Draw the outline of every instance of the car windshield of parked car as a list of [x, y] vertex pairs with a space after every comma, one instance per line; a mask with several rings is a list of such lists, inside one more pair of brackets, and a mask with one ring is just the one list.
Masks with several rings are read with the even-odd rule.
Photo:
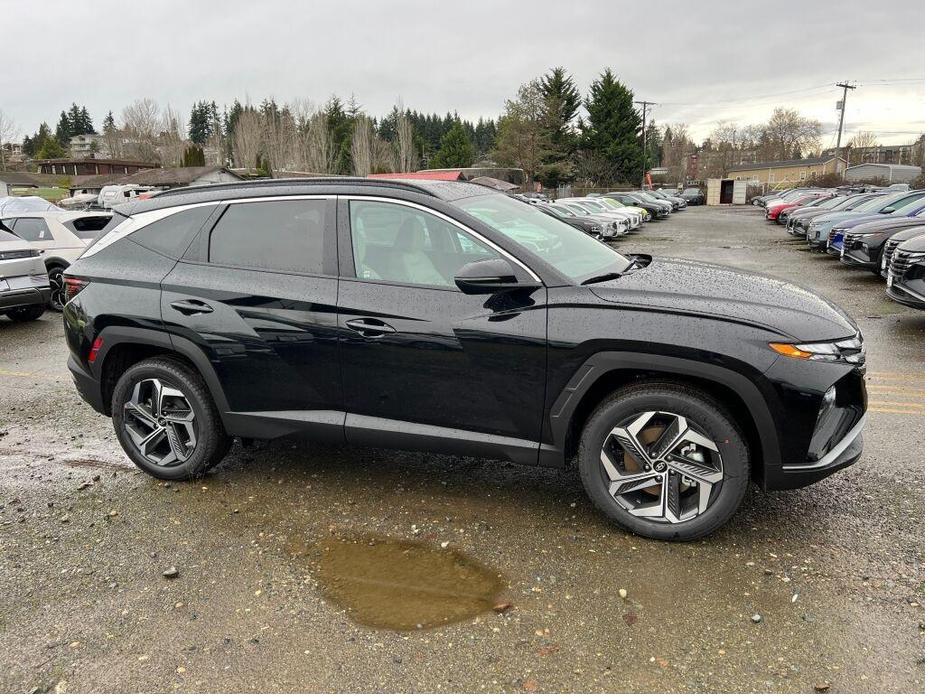
[[925, 204], [925, 199], [923, 196], [919, 196], [902, 205], [901, 207], [897, 207], [893, 214], [897, 216], [902, 216], [909, 215], [915, 212]]
[[597, 199], [600, 203], [612, 209], [620, 209], [626, 207], [623, 203], [608, 197], [601, 197]]
[[596, 212], [607, 212], [609, 211], [605, 205], [596, 200], [584, 200], [580, 202], [584, 207]]
[[548, 206], [555, 211], [563, 217], [577, 217], [571, 210], [566, 207], [562, 205], [552, 204]]
[[585, 216], [591, 214], [592, 212], [589, 208], [577, 202], [573, 201], [568, 201], [563, 204], [579, 216]]
[[696, 188], [686, 188], [688, 189], [684, 189], [683, 193], [686, 194], [698, 195], [700, 194], [700, 190]]
[[503, 195], [482, 195], [458, 200], [454, 202], [456, 206], [524, 248], [576, 283], [611, 272], [622, 273], [630, 267], [630, 261], [607, 245], [596, 240], [577, 229], [528, 205]]

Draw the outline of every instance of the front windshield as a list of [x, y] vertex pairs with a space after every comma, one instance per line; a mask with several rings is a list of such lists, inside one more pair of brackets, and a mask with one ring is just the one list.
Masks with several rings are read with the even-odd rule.
[[854, 211], [858, 212], [879, 211], [881, 208], [889, 206], [893, 202], [901, 198], [901, 195], [897, 195], [893, 196], [881, 196], [873, 199], [855, 208]]
[[564, 217], [575, 217], [576, 215], [571, 210], [564, 206], [556, 204], [552, 204], [548, 206]]
[[596, 240], [579, 230], [528, 205], [503, 195], [489, 194], [456, 200], [453, 204], [502, 234], [545, 262], [576, 283], [611, 272], [622, 273], [632, 265], [630, 261], [607, 245]]
[[601, 212], [608, 212], [607, 208], [603, 204], [596, 200], [583, 200], [581, 203], [583, 207], [589, 208], [594, 211]]
[[580, 215], [585, 215], [592, 214], [593, 210], [588, 206], [576, 201], [569, 201], [566, 205]]
[[915, 211], [925, 203], [925, 199], [921, 196], [920, 196], [913, 199], [895, 210], [892, 214], [899, 216], [905, 216]]
[[622, 203], [618, 201], [608, 197], [602, 197], [597, 200], [602, 204], [613, 209], [620, 209], [626, 207]]

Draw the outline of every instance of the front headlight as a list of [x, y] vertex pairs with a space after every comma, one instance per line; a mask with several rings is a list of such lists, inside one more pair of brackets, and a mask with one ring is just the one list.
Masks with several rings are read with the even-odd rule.
[[599, 225], [592, 225], [590, 230], [594, 233], [601, 233], [603, 228]]
[[865, 352], [863, 342], [860, 335], [853, 338], [831, 342], [807, 343], [794, 344], [788, 343], [769, 343], [769, 347], [777, 353], [787, 357], [799, 359], [832, 362], [843, 362], [856, 365], [864, 364]]

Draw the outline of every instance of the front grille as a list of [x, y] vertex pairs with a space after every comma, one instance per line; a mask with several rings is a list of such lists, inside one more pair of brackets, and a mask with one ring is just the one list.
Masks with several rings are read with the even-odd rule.
[[843, 240], [843, 245], [846, 250], [854, 248], [854, 244], [861, 239], [862, 235], [860, 234], [856, 234], [846, 233]]
[[888, 269], [891, 263], [891, 259], [896, 248], [901, 242], [897, 240], [889, 240], [884, 244], [883, 255], [883, 266]]
[[828, 238], [829, 241], [833, 241], [836, 236], [836, 232], [834, 228], [829, 231], [827, 239]]
[[906, 251], [895, 251], [890, 264], [890, 271], [893, 276], [897, 278], [902, 278], [911, 267], [918, 262], [922, 261], [925, 257], [923, 254]]

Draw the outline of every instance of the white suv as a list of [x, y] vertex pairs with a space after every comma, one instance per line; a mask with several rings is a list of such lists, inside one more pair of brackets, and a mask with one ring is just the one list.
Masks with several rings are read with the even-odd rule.
[[23, 240], [29, 242], [30, 246], [41, 253], [48, 276], [51, 292], [49, 307], [59, 311], [63, 308], [64, 298], [63, 271], [81, 255], [86, 248], [109, 222], [112, 216], [109, 212], [33, 212], [2, 218], [2, 226]]

